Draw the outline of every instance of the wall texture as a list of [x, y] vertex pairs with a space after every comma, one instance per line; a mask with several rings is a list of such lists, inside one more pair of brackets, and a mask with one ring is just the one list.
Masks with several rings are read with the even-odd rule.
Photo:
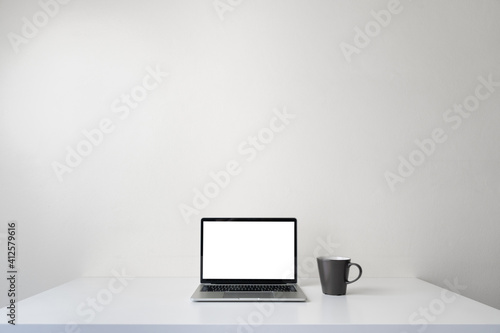
[[[79, 276], [104, 276], [119, 272], [139, 276], [198, 276], [199, 219], [204, 216], [297, 216], [299, 223], [299, 276], [318, 276], [313, 257], [328, 253], [349, 256], [364, 267], [365, 276], [416, 276], [500, 309], [500, 264], [498, 260], [500, 225], [500, 42], [500, 1], [263, 1], [182, 1], [54, 0], [30, 1], [0, 0], [0, 242], [4, 243], [7, 221], [18, 220], [21, 299]], [[6, 258], [5, 246], [1, 246], [1, 258]]]

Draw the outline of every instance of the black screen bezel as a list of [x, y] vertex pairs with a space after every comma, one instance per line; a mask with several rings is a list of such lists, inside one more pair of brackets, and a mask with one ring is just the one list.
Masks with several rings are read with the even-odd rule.
[[[297, 283], [297, 218], [244, 218], [240, 217], [238, 218], [201, 218], [201, 244], [200, 249], [201, 253], [200, 260], [200, 279], [201, 283], [231, 284], [257, 284], [255, 283], [270, 284]], [[294, 279], [211, 279], [203, 279], [203, 240], [204, 236], [203, 231], [205, 221], [210, 222], [216, 221], [219, 222], [234, 221], [257, 222], [294, 222]]]

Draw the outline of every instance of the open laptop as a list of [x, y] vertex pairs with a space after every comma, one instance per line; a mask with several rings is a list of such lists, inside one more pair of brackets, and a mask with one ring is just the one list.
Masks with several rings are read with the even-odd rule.
[[191, 301], [306, 301], [305, 295], [297, 284], [297, 220], [293, 218], [201, 218], [201, 266], [200, 273], [201, 283], [191, 297]]

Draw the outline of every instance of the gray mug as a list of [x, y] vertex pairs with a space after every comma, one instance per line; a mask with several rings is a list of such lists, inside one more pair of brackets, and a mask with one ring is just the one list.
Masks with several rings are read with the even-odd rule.
[[[350, 263], [351, 258], [330, 256], [317, 257], [318, 269], [323, 293], [329, 295], [345, 295], [346, 291], [347, 285], [356, 281], [362, 276], [362, 269], [360, 265], [355, 263]], [[358, 267], [359, 271], [358, 277], [350, 281], [348, 279], [350, 266], [354, 266]]]

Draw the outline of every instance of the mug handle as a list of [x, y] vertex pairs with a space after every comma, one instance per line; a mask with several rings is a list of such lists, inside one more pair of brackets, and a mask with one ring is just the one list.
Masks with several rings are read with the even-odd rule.
[[358, 267], [359, 271], [359, 274], [357, 278], [351, 281], [347, 281], [348, 277], [346, 277], [346, 284], [349, 284], [355, 282], [361, 277], [362, 273], [362, 269], [360, 265], [356, 263], [349, 263], [348, 266], [350, 269], [350, 266], [354, 265], [354, 266]]

